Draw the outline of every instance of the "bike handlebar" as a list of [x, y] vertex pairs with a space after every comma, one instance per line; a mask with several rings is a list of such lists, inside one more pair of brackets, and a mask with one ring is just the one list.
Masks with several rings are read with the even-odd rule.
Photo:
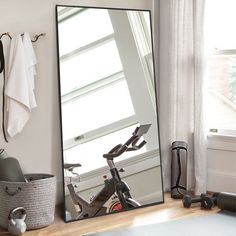
[[137, 136], [132, 136], [124, 145], [120, 144], [116, 146], [112, 149], [106, 154], [103, 155], [103, 157], [108, 159], [112, 159], [119, 156], [125, 152], [126, 151], [127, 151], [129, 145], [133, 142], [136, 137]]
[[[151, 125], [149, 124], [147, 125], [141, 125], [141, 126], [136, 128], [131, 138], [128, 139], [124, 145], [120, 144], [111, 149], [108, 153], [103, 155], [103, 157], [109, 160], [111, 160], [116, 157], [120, 156], [122, 154], [126, 151], [134, 151], [138, 150], [143, 147], [146, 143], [146, 141], [142, 141], [139, 145], [136, 145], [139, 140], [142, 136], [144, 134], [148, 131]], [[131, 147], [128, 146], [132, 145], [131, 146]]]
[[141, 149], [146, 143], [145, 139], [144, 141], [143, 141], [138, 145], [132, 145], [132, 147], [127, 149], [127, 151], [133, 151]]

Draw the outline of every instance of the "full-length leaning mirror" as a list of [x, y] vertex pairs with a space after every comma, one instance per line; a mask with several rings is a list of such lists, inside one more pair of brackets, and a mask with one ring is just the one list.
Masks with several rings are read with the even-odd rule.
[[162, 176], [161, 172], [156, 99], [150, 22], [150, 11], [66, 6], [56, 6], [58, 46], [58, 63], [60, 79], [60, 99], [62, 134], [65, 213], [65, 220], [68, 221], [87, 218], [136, 208], [163, 202]]

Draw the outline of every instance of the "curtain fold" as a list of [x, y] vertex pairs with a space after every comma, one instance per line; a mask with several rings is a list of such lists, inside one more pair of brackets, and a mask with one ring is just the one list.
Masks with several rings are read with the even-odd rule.
[[[176, 140], [182, 141], [186, 141], [188, 145], [188, 174], [187, 178], [188, 186], [188, 190], [194, 190], [196, 194], [206, 192], [207, 174], [206, 143], [205, 116], [204, 100], [205, 90], [204, 67], [205, 63], [203, 34], [204, 18], [204, 10], [205, 0], [161, 0], [158, 4], [154, 2], [154, 14], [159, 15], [154, 31], [160, 36], [155, 38], [155, 43], [158, 43], [159, 55], [157, 68], [158, 72], [157, 81], [158, 86], [159, 108], [160, 137], [164, 188], [166, 190], [170, 190], [171, 149], [172, 142]], [[158, 17], [154, 17], [156, 22]]]

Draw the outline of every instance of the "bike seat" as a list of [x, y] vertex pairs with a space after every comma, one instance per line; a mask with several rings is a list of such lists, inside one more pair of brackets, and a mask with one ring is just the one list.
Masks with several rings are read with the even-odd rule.
[[65, 163], [64, 165], [64, 169], [69, 170], [73, 169], [77, 167], [80, 167], [83, 166], [79, 163], [73, 163], [75, 164], [71, 163]]

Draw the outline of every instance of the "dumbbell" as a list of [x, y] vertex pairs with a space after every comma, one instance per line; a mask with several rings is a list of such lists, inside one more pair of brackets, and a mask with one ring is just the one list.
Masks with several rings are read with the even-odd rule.
[[210, 210], [213, 206], [217, 205], [217, 198], [219, 194], [220, 193], [214, 193], [212, 196], [212, 197], [205, 195], [207, 196], [203, 196], [201, 203], [201, 206], [202, 208]]
[[196, 203], [200, 202], [201, 204], [203, 197], [208, 196], [205, 194], [201, 194], [200, 196], [192, 197], [189, 195], [184, 195], [183, 200], [182, 198], [183, 206], [186, 208], [190, 208], [190, 207], [192, 203]]

